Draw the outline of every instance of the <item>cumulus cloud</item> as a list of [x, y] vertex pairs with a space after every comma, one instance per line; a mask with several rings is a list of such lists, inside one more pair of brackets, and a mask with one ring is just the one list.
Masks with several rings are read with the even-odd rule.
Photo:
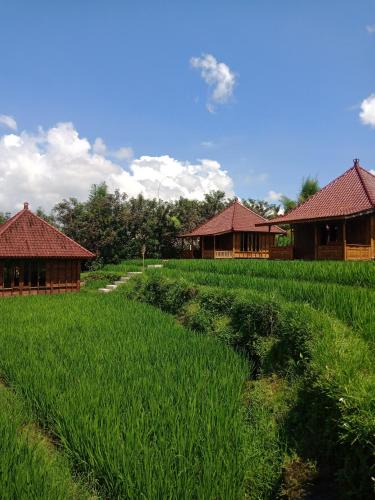
[[363, 100], [360, 106], [361, 111], [359, 115], [361, 120], [363, 124], [373, 126], [374, 128], [375, 124], [375, 94], [371, 94], [370, 96]]
[[266, 200], [273, 203], [279, 202], [282, 195], [282, 193], [281, 192], [277, 192], [273, 190], [270, 190], [267, 195]]
[[371, 173], [374, 175], [375, 175], [375, 170], [371, 169], [370, 172]]
[[134, 155], [133, 150], [131, 147], [123, 147], [113, 152], [112, 156], [117, 159], [122, 160], [130, 160], [133, 156]]
[[367, 32], [370, 34], [375, 34], [375, 24], [371, 25], [367, 25], [366, 28]]
[[2, 125], [12, 130], [16, 131], [17, 129], [17, 125], [16, 121], [12, 116], [6, 115], [0, 115], [0, 125]]
[[105, 154], [107, 150], [106, 144], [104, 142], [102, 138], [98, 137], [94, 142], [94, 143], [92, 147], [93, 152], [100, 155]]
[[235, 75], [231, 70], [228, 65], [222, 62], [218, 62], [214, 56], [210, 54], [204, 54], [200, 57], [191, 57], [190, 62], [191, 66], [201, 70], [201, 76], [208, 85], [212, 89], [206, 106], [209, 112], [214, 112], [217, 104], [221, 104], [226, 102], [232, 97], [236, 79]]
[[117, 188], [131, 196], [135, 196], [141, 193], [147, 198], [158, 197], [170, 200], [183, 196], [193, 199], [202, 199], [205, 193], [214, 189], [223, 190], [229, 196], [233, 196], [233, 187], [232, 180], [216, 161], [204, 159], [192, 163], [180, 161], [168, 156], [142, 156], [131, 161], [127, 170], [108, 158], [107, 149], [102, 139], [98, 139], [92, 144], [85, 138], [80, 137], [72, 123], [59, 123], [48, 130], [39, 129], [37, 133], [23, 132], [19, 134], [7, 134], [0, 137], [0, 211], [13, 211], [22, 207], [23, 201], [29, 201], [35, 210], [39, 205], [48, 210], [64, 197], [76, 197], [81, 200], [86, 200], [89, 186], [105, 181], [112, 190]]

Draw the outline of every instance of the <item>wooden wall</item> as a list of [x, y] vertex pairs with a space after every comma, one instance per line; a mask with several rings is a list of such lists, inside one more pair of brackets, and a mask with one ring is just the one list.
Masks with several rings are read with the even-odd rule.
[[[11, 260], [3, 261], [0, 260], [0, 296], [25, 295], [48, 294], [55, 294], [69, 292], [79, 291], [80, 287], [80, 261], [71, 259], [47, 259], [43, 261], [45, 266], [46, 274], [45, 284], [39, 284], [32, 287], [30, 281], [28, 284], [24, 283], [24, 268], [31, 261], [28, 259], [15, 259], [11, 261], [13, 266], [16, 265], [20, 270], [20, 275], [19, 286], [16, 286], [13, 279], [11, 288], [4, 288], [4, 283], [3, 279], [5, 261], [8, 265]], [[37, 260], [33, 259], [34, 263]]]

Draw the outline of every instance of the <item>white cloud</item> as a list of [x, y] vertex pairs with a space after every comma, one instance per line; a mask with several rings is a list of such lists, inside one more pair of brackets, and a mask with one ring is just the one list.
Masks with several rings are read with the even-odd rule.
[[375, 94], [371, 94], [370, 96], [363, 100], [360, 107], [361, 109], [359, 116], [363, 124], [368, 125], [375, 127]]
[[370, 172], [371, 173], [374, 175], [375, 175], [375, 170], [371, 169]]
[[370, 34], [374, 34], [375, 32], [375, 24], [371, 25], [367, 25], [366, 28], [367, 32]]
[[94, 143], [92, 147], [94, 153], [101, 155], [106, 153], [107, 148], [102, 138], [98, 137], [99, 138], [96, 138]]
[[190, 62], [191, 66], [201, 70], [201, 75], [204, 80], [212, 89], [207, 105], [207, 109], [211, 113], [215, 111], [215, 106], [226, 102], [232, 97], [236, 79], [235, 75], [231, 70], [228, 65], [222, 62], [219, 63], [213, 55], [209, 54], [204, 54], [200, 57], [191, 57]]
[[130, 160], [133, 156], [134, 155], [133, 150], [131, 147], [123, 147], [112, 153], [112, 155], [113, 157], [120, 160]]
[[214, 146], [214, 142], [210, 141], [202, 141], [201, 144], [202, 147], [210, 148]]
[[17, 125], [16, 121], [12, 116], [6, 115], [0, 115], [0, 125], [2, 125], [12, 130], [16, 131], [17, 129]]
[[275, 203], [279, 202], [282, 195], [282, 193], [280, 192], [275, 192], [274, 190], [270, 190], [267, 195], [266, 200], [270, 202]]
[[193, 163], [179, 161], [167, 155], [155, 157], [145, 156], [132, 160], [127, 170], [110, 160], [103, 141], [97, 139], [92, 146], [86, 138], [81, 138], [72, 123], [60, 123], [46, 131], [40, 129], [34, 134], [25, 131], [19, 134], [9, 134], [0, 136], [0, 211], [13, 211], [22, 207], [23, 201], [29, 201], [34, 209], [41, 206], [48, 210], [64, 197], [76, 197], [81, 200], [86, 200], [90, 185], [105, 181], [111, 190], [118, 188], [132, 197], [141, 193], [146, 197], [150, 198], [159, 196], [163, 199], [170, 200], [183, 196], [193, 199], [202, 199], [205, 193], [211, 190], [218, 189], [225, 191], [229, 197], [233, 195], [233, 183], [227, 172], [223, 170], [218, 162], [206, 159], [198, 160]]

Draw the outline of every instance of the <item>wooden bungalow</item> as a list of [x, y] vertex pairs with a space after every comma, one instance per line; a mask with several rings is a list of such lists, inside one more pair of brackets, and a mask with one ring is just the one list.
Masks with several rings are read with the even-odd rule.
[[78, 291], [80, 287], [80, 264], [82, 260], [91, 259], [96, 256], [84, 248], [30, 211], [26, 202], [24, 208], [0, 227], [0, 296], [50, 294]]
[[191, 258], [264, 258], [268, 258], [270, 249], [274, 244], [276, 235], [285, 233], [285, 231], [274, 225], [267, 227], [256, 227], [257, 224], [268, 220], [257, 214], [236, 200], [220, 213], [193, 230], [180, 236], [184, 242], [188, 241], [189, 249], [184, 255]]
[[314, 195], [289, 213], [266, 222], [266, 224], [290, 224], [292, 238], [291, 245], [284, 247], [272, 246], [270, 253], [270, 259], [365, 260], [375, 259], [375, 176], [359, 165], [359, 160], [355, 159], [353, 166]]

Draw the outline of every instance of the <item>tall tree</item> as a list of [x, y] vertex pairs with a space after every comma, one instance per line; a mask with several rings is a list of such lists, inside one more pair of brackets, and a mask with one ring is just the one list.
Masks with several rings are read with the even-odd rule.
[[285, 214], [289, 212], [305, 201], [318, 191], [320, 190], [318, 179], [315, 177], [307, 176], [309, 177], [303, 178], [297, 200], [294, 200], [284, 195], [280, 198], [283, 205]]
[[301, 187], [300, 192], [298, 198], [298, 202], [301, 203], [305, 202], [305, 201], [321, 189], [320, 188], [318, 181], [319, 180], [315, 177], [307, 176], [309, 177], [303, 178]]
[[280, 210], [280, 205], [274, 204], [269, 202], [265, 200], [258, 200], [250, 198], [246, 200], [243, 200], [243, 204], [258, 214], [265, 218], [270, 219], [277, 216]]

